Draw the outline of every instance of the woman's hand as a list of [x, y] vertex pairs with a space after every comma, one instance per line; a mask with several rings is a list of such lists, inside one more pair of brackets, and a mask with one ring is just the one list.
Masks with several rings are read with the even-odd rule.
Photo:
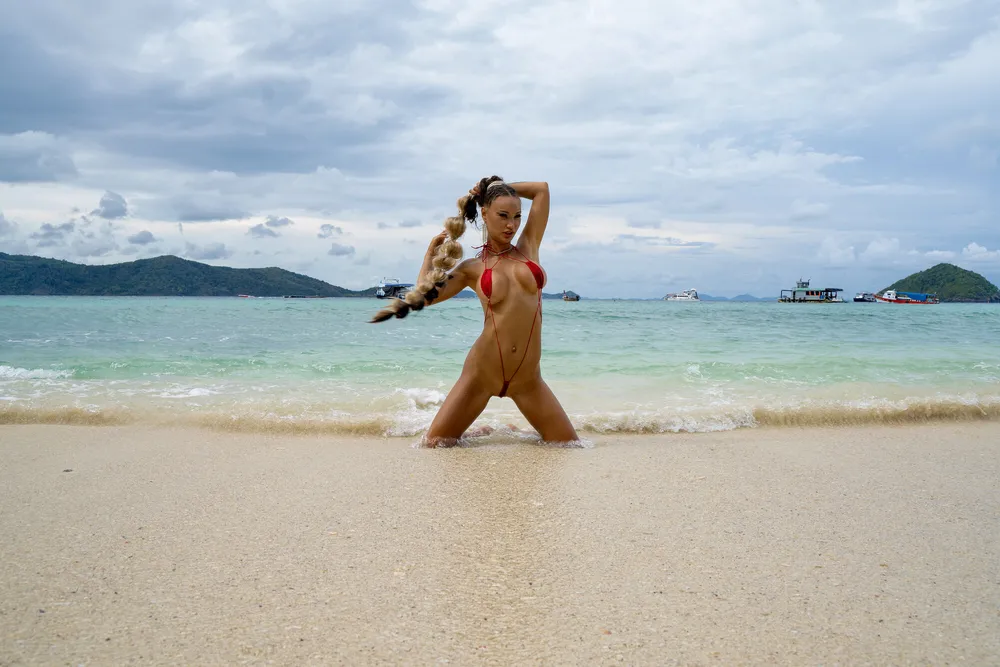
[[548, 186], [547, 182], [514, 182], [509, 184], [514, 190], [518, 196], [526, 199], [533, 200], [540, 195], [548, 193]]
[[442, 243], [448, 238], [448, 231], [442, 231], [431, 239], [427, 252], [427, 256], [433, 256]]

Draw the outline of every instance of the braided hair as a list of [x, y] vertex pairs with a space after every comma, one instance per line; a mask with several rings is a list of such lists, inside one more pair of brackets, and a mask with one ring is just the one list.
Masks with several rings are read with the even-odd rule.
[[447, 271], [451, 270], [463, 256], [463, 249], [458, 240], [466, 231], [466, 221], [475, 225], [479, 209], [487, 207], [497, 198], [505, 196], [517, 196], [515, 190], [500, 177], [495, 175], [480, 180], [476, 194], [469, 194], [457, 199], [458, 215], [447, 218], [443, 226], [449, 237], [438, 248], [432, 262], [432, 268], [418, 279], [417, 284], [402, 297], [393, 299], [388, 305], [373, 316], [371, 323], [383, 322], [393, 317], [404, 318], [411, 310], [418, 311], [438, 297], [440, 288], [445, 286], [447, 278]]

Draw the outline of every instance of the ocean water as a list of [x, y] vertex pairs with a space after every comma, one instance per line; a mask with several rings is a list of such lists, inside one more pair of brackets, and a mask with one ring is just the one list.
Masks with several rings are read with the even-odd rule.
[[[375, 325], [365, 322], [381, 302], [364, 299], [112, 298], [91, 297], [0, 297], [0, 423], [185, 424], [234, 430], [415, 436], [425, 430], [457, 376], [470, 346], [481, 330], [483, 316], [477, 300], [455, 299], [404, 319]], [[836, 425], [1000, 418], [1000, 307], [987, 305], [898, 306], [877, 304], [671, 303], [660, 301], [545, 301], [542, 371], [581, 433], [701, 432], [763, 426]], [[493, 398], [479, 423], [526, 425], [510, 399]]]

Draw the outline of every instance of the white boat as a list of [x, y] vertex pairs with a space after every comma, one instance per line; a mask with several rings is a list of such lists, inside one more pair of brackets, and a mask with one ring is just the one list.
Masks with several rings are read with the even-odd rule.
[[376, 298], [390, 298], [400, 296], [414, 286], [414, 284], [400, 283], [398, 279], [392, 278], [383, 278], [375, 293]]
[[691, 302], [699, 302], [700, 300], [696, 289], [689, 289], [676, 293], [669, 293], [662, 299], [666, 301]]

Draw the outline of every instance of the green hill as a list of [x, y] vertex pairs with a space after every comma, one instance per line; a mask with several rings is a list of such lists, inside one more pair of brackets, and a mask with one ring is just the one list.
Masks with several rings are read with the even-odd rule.
[[1000, 302], [1000, 289], [981, 275], [948, 263], [942, 263], [928, 269], [911, 275], [896, 282], [882, 291], [893, 289], [899, 291], [937, 294], [941, 302]]
[[374, 288], [362, 291], [354, 291], [275, 267], [259, 269], [238, 269], [212, 266], [168, 255], [111, 265], [85, 265], [39, 257], [0, 253], [0, 295], [176, 296], [235, 296], [241, 294], [257, 296], [281, 296], [290, 295], [335, 297], [374, 296]]

